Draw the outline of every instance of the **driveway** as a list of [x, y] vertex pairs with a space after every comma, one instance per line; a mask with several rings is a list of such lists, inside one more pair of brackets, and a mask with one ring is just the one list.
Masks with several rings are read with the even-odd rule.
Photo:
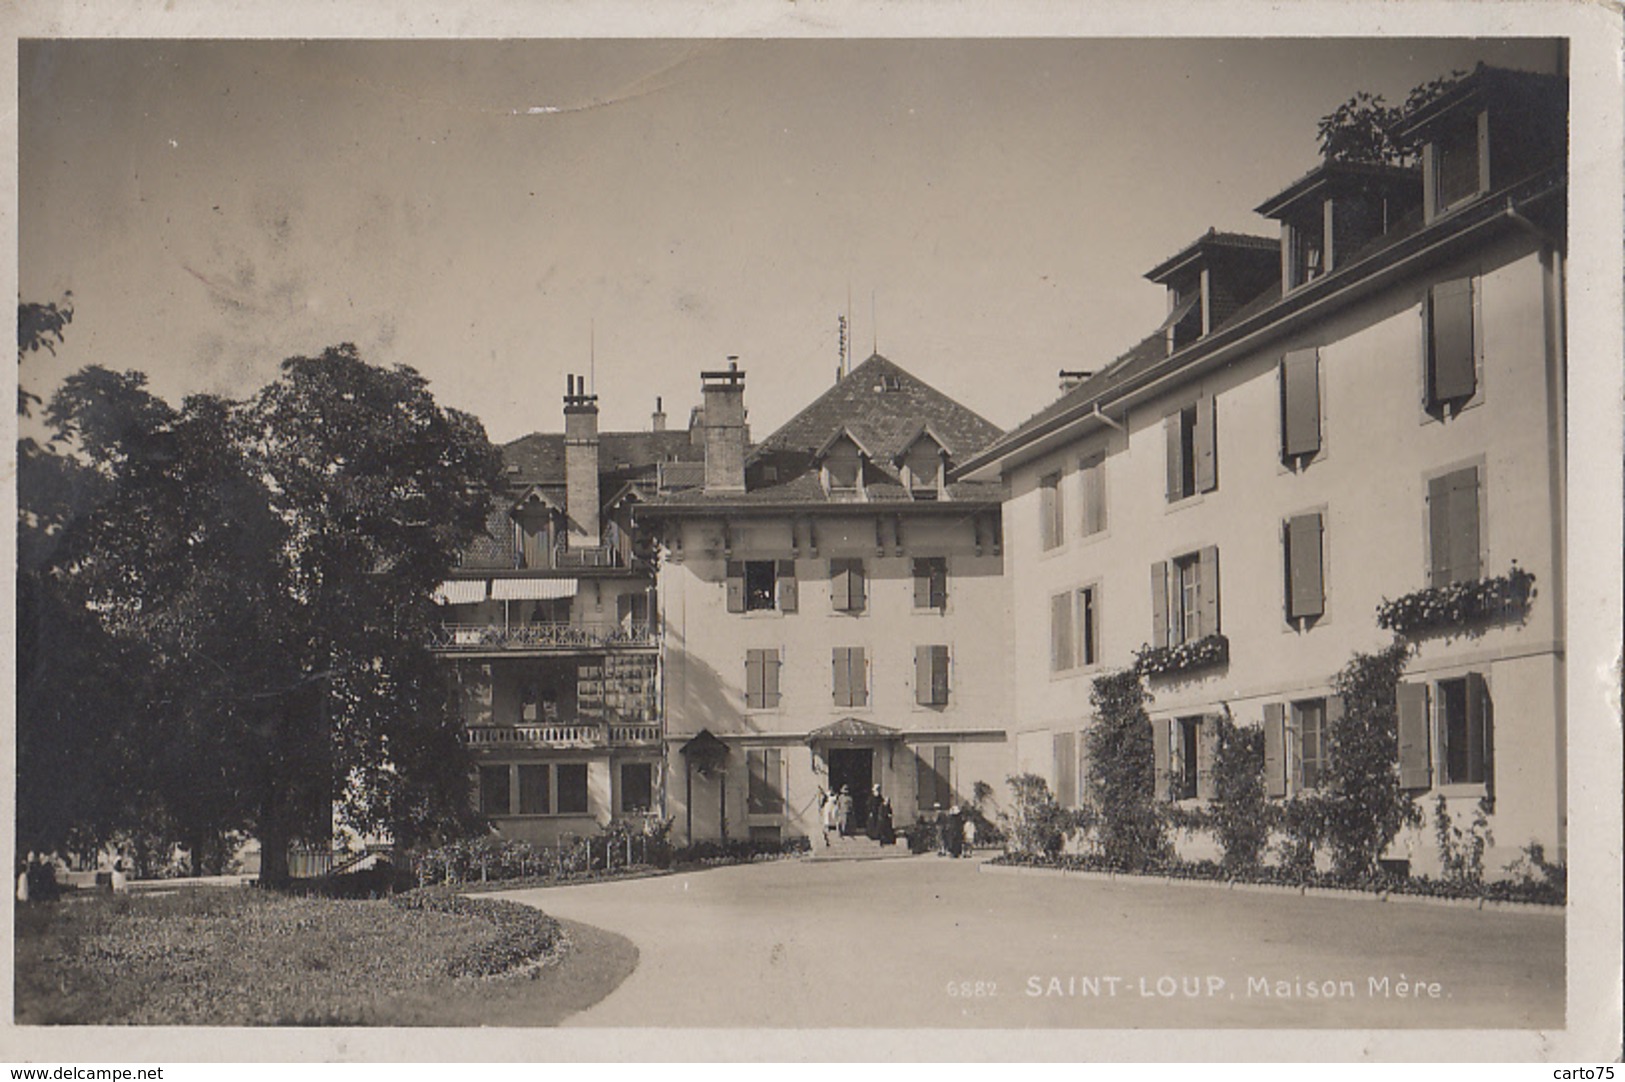
[[1561, 1028], [1564, 1023], [1564, 919], [1555, 915], [980, 873], [976, 862], [923, 857], [910, 860], [827, 863], [784, 861], [646, 879], [506, 892], [501, 896], [627, 936], [641, 951], [637, 969], [617, 990], [566, 1024], [594, 1026], [887, 1027], [1070, 1027]]

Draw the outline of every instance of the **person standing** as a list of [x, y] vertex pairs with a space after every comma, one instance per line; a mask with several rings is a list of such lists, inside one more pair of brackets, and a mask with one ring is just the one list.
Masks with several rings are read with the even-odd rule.
[[883, 846], [890, 846], [896, 843], [896, 835], [893, 822], [893, 810], [889, 799], [877, 795], [877, 841]]
[[851, 821], [853, 802], [849, 786], [843, 785], [837, 800], [837, 821], [839, 834], [844, 837], [849, 835], [851, 831]]
[[880, 784], [874, 784], [869, 799], [866, 817], [865, 832], [867, 837], [876, 841], [880, 841], [880, 823], [881, 807], [883, 799]]
[[834, 794], [826, 793], [820, 790], [821, 818], [823, 840], [826, 847], [830, 846], [830, 833], [838, 828], [837, 813], [838, 815], [837, 800]]
[[963, 822], [960, 807], [956, 804], [951, 806], [947, 814], [945, 831], [948, 856], [956, 858], [961, 855], [963, 840]]

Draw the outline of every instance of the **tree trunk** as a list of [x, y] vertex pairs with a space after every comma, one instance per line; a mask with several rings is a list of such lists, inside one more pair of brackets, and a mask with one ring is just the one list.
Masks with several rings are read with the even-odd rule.
[[206, 833], [197, 829], [187, 841], [191, 856], [191, 869], [193, 877], [202, 877], [206, 875], [205, 846]]

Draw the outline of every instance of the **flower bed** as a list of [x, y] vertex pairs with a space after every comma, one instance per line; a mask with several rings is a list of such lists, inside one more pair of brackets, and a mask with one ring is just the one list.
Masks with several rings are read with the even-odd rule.
[[1534, 594], [1534, 575], [1513, 564], [1508, 573], [1476, 580], [1420, 589], [1393, 600], [1384, 598], [1377, 608], [1378, 627], [1406, 635], [1412, 635], [1467, 627], [1518, 618], [1525, 612]]
[[478, 940], [449, 958], [446, 964], [446, 975], [453, 977], [494, 977], [529, 971], [557, 954], [567, 945], [557, 922], [535, 908], [510, 902], [469, 898], [446, 888], [424, 888], [392, 896], [389, 904], [406, 911], [440, 913], [486, 921], [495, 927], [495, 934]]
[[1051, 859], [1033, 854], [1006, 854], [989, 861], [995, 865], [1036, 867], [1165, 878], [1352, 891], [1372, 893], [1561, 906], [1566, 905], [1566, 885], [1563, 879], [1546, 881], [1510, 880], [1472, 884], [1414, 876], [1409, 877], [1380, 874], [1352, 882], [1329, 873], [1266, 864], [1245, 872], [1228, 872], [1216, 862], [1173, 860], [1158, 863], [1134, 873], [1092, 854], [1062, 854]]
[[662, 835], [646, 838], [632, 834], [629, 847], [627, 834], [608, 833], [550, 848], [492, 838], [454, 844], [415, 854], [411, 859], [413, 880], [418, 886], [449, 885], [482, 886], [493, 884], [538, 886], [652, 874], [683, 865], [713, 866], [763, 861], [803, 855], [810, 847], [807, 839], [798, 837], [770, 843], [741, 840], [700, 842], [674, 850]]
[[1212, 634], [1197, 640], [1183, 643], [1173, 647], [1144, 645], [1135, 652], [1134, 671], [1146, 677], [1165, 676], [1223, 664], [1229, 660], [1229, 641], [1223, 634]]

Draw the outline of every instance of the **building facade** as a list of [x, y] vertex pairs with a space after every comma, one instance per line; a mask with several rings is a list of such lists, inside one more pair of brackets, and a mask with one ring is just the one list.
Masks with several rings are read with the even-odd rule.
[[[1018, 767], [1046, 776], [1066, 804], [1080, 800], [1093, 676], [1138, 664], [1149, 684], [1159, 795], [1198, 802], [1213, 794], [1214, 717], [1265, 729], [1267, 792], [1277, 799], [1316, 788], [1327, 758], [1327, 731], [1341, 707], [1331, 682], [1355, 652], [1382, 649], [1400, 626], [1415, 647], [1398, 690], [1400, 780], [1430, 815], [1438, 797], [1460, 822], [1484, 807], [1494, 840], [1485, 867], [1498, 870], [1531, 841], [1560, 857], [1565, 852], [1563, 295], [1566, 87], [1551, 78], [1481, 68], [1410, 120], [1423, 148], [1420, 170], [1325, 163], [1257, 208], [1280, 225], [1278, 237], [1208, 233], [1146, 275], [1168, 291], [1168, 318], [1150, 336], [965, 464], [958, 476], [1009, 484], [1003, 515], [1013, 608], [1014, 734]], [[1401, 835], [1390, 856], [1428, 872], [1436, 859], [1430, 826]]]
[[658, 594], [667, 745], [666, 809], [677, 840], [744, 839], [768, 841], [818, 835], [819, 793], [851, 791], [860, 820], [877, 785], [900, 826], [972, 798], [977, 781], [1000, 787], [1009, 770], [1008, 608], [1004, 584], [999, 485], [948, 480], [956, 463], [1000, 435], [994, 426], [879, 355], [866, 360], [759, 445], [750, 444], [745, 421], [744, 377], [737, 367], [702, 374], [703, 468], [668, 472], [659, 493], [636, 506], [636, 520], [660, 545]]
[[704, 454], [688, 431], [667, 431], [658, 404], [649, 432], [598, 432], [596, 399], [572, 375], [564, 401], [564, 433], [530, 435], [505, 446], [506, 490], [482, 537], [438, 591], [445, 615], [432, 646], [446, 663], [477, 769], [477, 804], [500, 837], [550, 845], [565, 835], [592, 835], [611, 820], [660, 812], [664, 783], [664, 747], [659, 675], [659, 625], [653, 555], [639, 544], [631, 527], [632, 508], [656, 489], [662, 472], [676, 470]]

